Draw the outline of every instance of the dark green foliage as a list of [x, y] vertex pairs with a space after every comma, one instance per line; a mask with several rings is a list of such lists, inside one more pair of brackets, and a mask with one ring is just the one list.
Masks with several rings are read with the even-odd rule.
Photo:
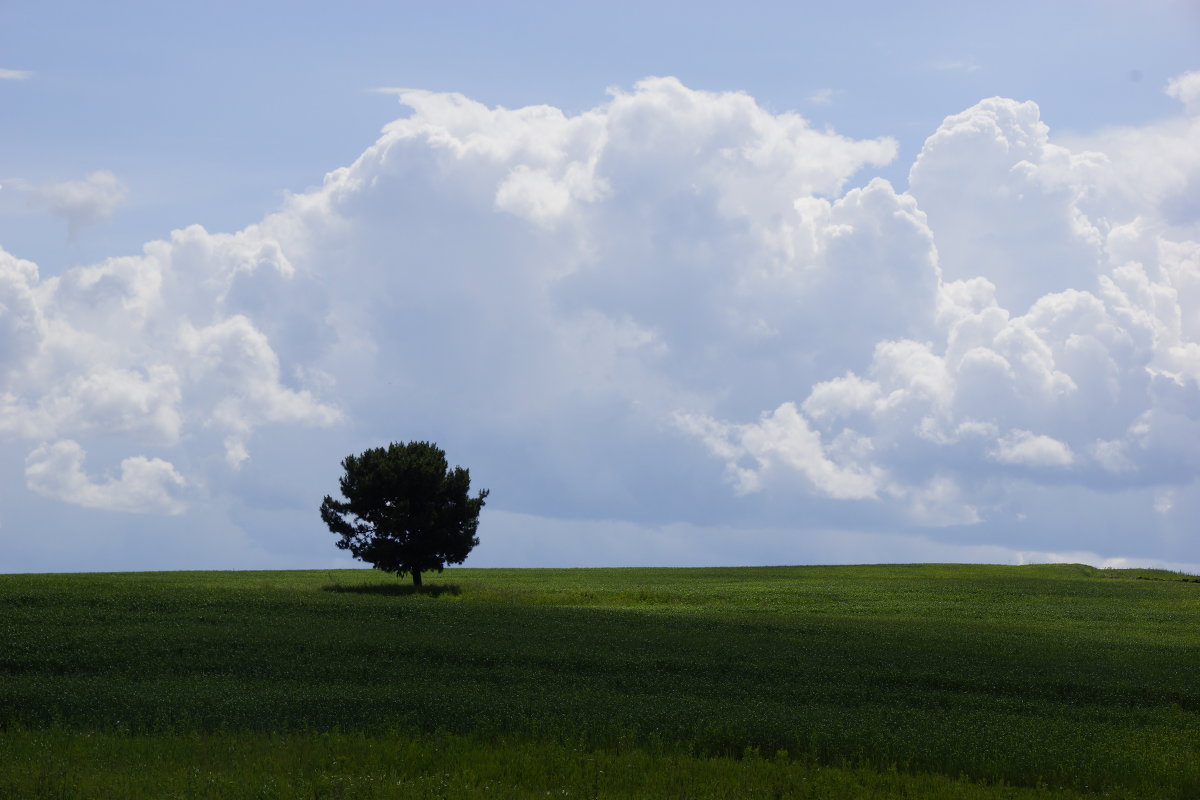
[[[302, 781], [304, 774], [391, 775], [385, 758], [355, 766], [325, 756], [323, 731], [408, 746], [436, 733], [475, 741], [463, 768], [491, 775], [489, 741], [504, 741], [568, 768], [589, 764], [598, 749], [622, 755], [605, 761], [603, 778], [588, 774], [497, 796], [614, 796], [738, 796], [736, 765], [755, 752], [770, 761], [786, 750], [782, 797], [889, 796], [879, 788], [809, 791], [829, 765], [948, 782], [939, 792], [897, 777], [896, 797], [1016, 797], [1079, 794], [1110, 798], [1196, 798], [1200, 791], [1200, 586], [1172, 573], [1105, 571], [1074, 565], [1015, 567], [915, 565], [907, 566], [670, 570], [451, 570], [446, 592], [398, 592], [394, 581], [372, 571], [0, 576], [0, 799], [9, 751], [28, 754], [21, 731], [50, 731], [46, 752], [63, 750], [63, 780], [98, 769], [80, 762], [88, 734], [145, 736], [147, 764], [185, 780], [194, 747], [221, 747], [222, 737], [258, 735], [262, 742], [293, 742], [275, 761], [281, 780]], [[705, 771], [708, 758], [731, 759], [711, 787], [618, 790], [625, 753], [641, 769]], [[434, 757], [424, 775], [453, 782], [471, 779]], [[402, 793], [345, 793], [354, 796], [473, 796], [448, 790]], [[971, 788], [979, 782], [1025, 786], [1022, 792]], [[260, 779], [250, 766], [227, 780]], [[295, 793], [262, 796], [316, 796], [298, 782]], [[363, 750], [346, 739], [346, 753]]]
[[446, 564], [461, 564], [477, 543], [478, 518], [488, 493], [486, 489], [471, 498], [469, 471], [460, 467], [450, 470], [443, 451], [430, 442], [413, 442], [369, 449], [358, 456], [349, 456], [341, 462], [345, 472], [339, 483], [345, 503], [325, 496], [320, 511], [322, 519], [339, 538], [335, 545], [375, 568], [400, 575], [412, 574], [414, 585], [420, 586], [422, 572], [442, 571]]

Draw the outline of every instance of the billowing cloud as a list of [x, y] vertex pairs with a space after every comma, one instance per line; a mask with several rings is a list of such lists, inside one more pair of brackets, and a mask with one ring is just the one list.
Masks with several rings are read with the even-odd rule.
[[[34, 264], [0, 251], [0, 435], [36, 493], [82, 506], [176, 513], [199, 524], [251, 525], [258, 547], [292, 554], [300, 530], [323, 559], [327, 544], [314, 510], [345, 454], [388, 440], [433, 439], [468, 466], [508, 519], [617, 520], [631, 530], [690, 531], [698, 542], [744, 530], [858, 536], [950, 543], [969, 529], [975, 552], [1065, 554], [1197, 563], [1200, 553], [1187, 536], [1200, 513], [1188, 490], [1200, 481], [1200, 211], [1187, 204], [1200, 165], [1195, 118], [1185, 115], [1140, 129], [1109, 130], [1087, 141], [1057, 141], [1036, 104], [992, 97], [947, 118], [925, 143], [904, 191], [870, 173], [897, 156], [893, 139], [854, 139], [811, 127], [799, 114], [770, 112], [746, 94], [698, 92], [671, 78], [654, 78], [577, 115], [549, 107], [491, 108], [460, 95], [398, 89], [407, 110], [360, 157], [260, 222], [230, 235], [188, 227], [142, 250], [42, 279]], [[122, 467], [119, 477], [88, 478], [82, 448]], [[1170, 90], [1188, 103], [1185, 75]]]
[[26, 458], [25, 473], [27, 486], [32, 492], [83, 507], [123, 512], [180, 514], [186, 509], [184, 503], [172, 495], [172, 491], [185, 485], [184, 480], [169, 462], [156, 458], [132, 457], [121, 460], [120, 475], [101, 483], [93, 482], [84, 471], [85, 450], [74, 440], [64, 440], [34, 449]]
[[[76, 440], [116, 438], [128, 447], [179, 448], [187, 459], [200, 461], [217, 452], [234, 468], [249, 458], [244, 441], [263, 425], [329, 426], [341, 418], [336, 406], [321, 400], [304, 384], [310, 377], [294, 362], [291, 377], [264, 330], [272, 330], [292, 348], [301, 347], [300, 336], [286, 333], [309, 324], [307, 319], [277, 322], [271, 311], [274, 302], [290, 305], [284, 315], [320, 302], [319, 296], [296, 300], [279, 283], [301, 284], [273, 238], [252, 227], [234, 236], [214, 235], [195, 227], [175, 232], [170, 241], [149, 243], [141, 256], [115, 258], [41, 281], [36, 265], [0, 251], [0, 327], [7, 332], [0, 355], [0, 434], [13, 442], [64, 439], [77, 448]], [[119, 508], [124, 503], [103, 498], [134, 496], [126, 479], [77, 493], [47, 489], [51, 467], [67, 462], [38, 449], [36, 478], [29, 481], [41, 494], [94, 507]], [[126, 465], [132, 478], [143, 478], [163, 463], [133, 455]], [[84, 486], [81, 471], [61, 486]], [[169, 508], [164, 502], [148, 502], [149, 508]], [[257, 309], [257, 326], [245, 315]]]
[[[877, 484], [870, 472], [856, 467], [854, 461], [861, 461], [860, 441], [835, 441], [829, 449], [792, 403], [786, 403], [769, 414], [765, 413], [757, 424], [729, 426], [704, 417], [682, 415], [677, 419], [684, 430], [702, 438], [712, 450], [726, 460], [737, 490], [742, 494], [760, 490], [764, 473], [781, 468], [798, 472], [819, 492], [836, 499], [864, 499], [877, 497]], [[843, 451], [843, 458], [835, 459], [836, 451]], [[750, 466], [739, 465], [748, 459]]]
[[[934, 336], [881, 339], [867, 368], [815, 383], [801, 404], [798, 425], [811, 426], [824, 442], [851, 436], [857, 452], [871, 455], [855, 468], [874, 471], [880, 494], [909, 502], [910, 511], [923, 512], [928, 477], [964, 501], [960, 524], [985, 520], [984, 500], [1012, 481], [1068, 480], [1099, 489], [1113, 486], [1114, 475], [1129, 488], [1142, 483], [1176, 485], [1196, 480], [1198, 396], [1194, 373], [1200, 214], [1164, 220], [1164, 184], [1191, 170], [1191, 156], [1169, 160], [1135, 180], [1118, 158], [1138, 149], [1134, 131], [1110, 134], [1094, 143], [1111, 150], [1073, 151], [1053, 143], [1035, 105], [994, 98], [948, 118], [929, 139], [911, 173], [912, 191], [937, 250], [938, 286]], [[1152, 129], [1142, 146], [1180, 154], [1195, 131], [1190, 124], [1171, 123]], [[838, 497], [806, 467], [795, 466], [796, 480], [832, 497]], [[734, 470], [741, 453], [709, 438], [711, 450]], [[1172, 83], [1172, 93], [1186, 99], [1186, 76]], [[781, 447], [793, 437], [779, 432], [772, 440]], [[976, 485], [976, 500], [958, 484]]]
[[106, 170], [99, 170], [91, 173], [83, 180], [50, 184], [37, 188], [36, 195], [52, 214], [63, 217], [68, 223], [72, 236], [82, 227], [108, 220], [124, 202], [129, 190], [113, 173]]

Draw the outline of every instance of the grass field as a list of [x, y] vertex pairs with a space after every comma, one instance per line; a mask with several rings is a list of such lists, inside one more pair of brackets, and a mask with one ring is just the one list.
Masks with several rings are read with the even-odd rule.
[[1053, 566], [912, 565], [741, 569], [449, 570], [418, 594], [388, 575], [365, 571], [162, 573], [0, 576], [0, 798], [15, 797], [1066, 797], [1195, 798], [1200, 793], [1200, 585], [1177, 573]]

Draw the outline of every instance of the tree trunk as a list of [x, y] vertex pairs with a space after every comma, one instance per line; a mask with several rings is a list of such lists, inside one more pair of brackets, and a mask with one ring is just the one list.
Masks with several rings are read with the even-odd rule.
[[415, 569], [411, 572], [414, 586], [420, 588], [422, 585], [421, 572]]

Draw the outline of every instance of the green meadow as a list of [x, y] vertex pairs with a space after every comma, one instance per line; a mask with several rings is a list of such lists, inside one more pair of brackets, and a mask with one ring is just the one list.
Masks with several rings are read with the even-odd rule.
[[657, 797], [880, 798], [1196, 798], [1200, 788], [1200, 582], [1179, 573], [1066, 566], [908, 565], [702, 569], [454, 570], [428, 577], [424, 592], [374, 571], [196, 572], [0, 576], [0, 798], [292, 798]]

